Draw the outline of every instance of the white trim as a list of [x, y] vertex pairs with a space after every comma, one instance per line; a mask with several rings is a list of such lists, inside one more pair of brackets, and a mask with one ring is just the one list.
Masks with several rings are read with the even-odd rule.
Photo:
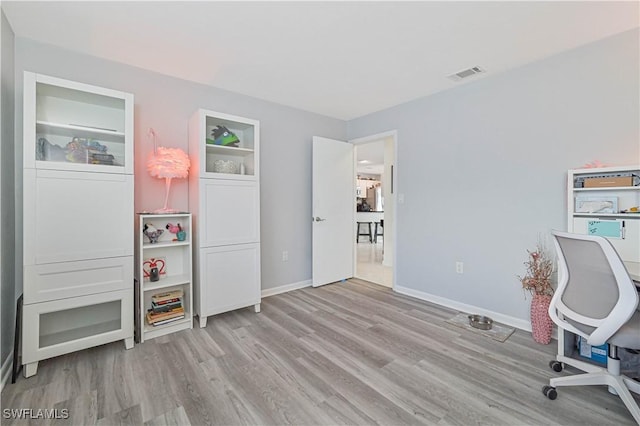
[[491, 311], [471, 305], [466, 304], [449, 299], [397, 285], [393, 290], [399, 293], [433, 303], [462, 312], [469, 313], [478, 314], [491, 317], [494, 321], [526, 331], [531, 332], [531, 326], [530, 322], [525, 320]]
[[284, 285], [272, 288], [262, 290], [261, 297], [264, 298], [275, 295], [303, 288], [310, 287], [312, 284], [312, 280], [306, 280], [298, 282]]
[[397, 130], [391, 130], [383, 132], [363, 137], [356, 138], [354, 139], [350, 139], [349, 142], [355, 145], [360, 144], [371, 142], [390, 137], [397, 139]]
[[4, 389], [5, 385], [9, 382], [12, 371], [13, 363], [13, 352], [14, 351], [10, 352], [5, 361], [4, 361], [0, 370], [0, 393]]

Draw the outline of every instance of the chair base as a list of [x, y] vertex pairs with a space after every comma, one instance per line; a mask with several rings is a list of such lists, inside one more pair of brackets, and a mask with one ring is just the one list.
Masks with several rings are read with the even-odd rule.
[[613, 374], [604, 368], [596, 368], [597, 371], [590, 372], [563, 377], [554, 378], [550, 379], [550, 386], [554, 388], [566, 386], [605, 385], [609, 386], [609, 391], [619, 396], [633, 417], [636, 422], [640, 425], [640, 408], [631, 393], [632, 392], [640, 394], [640, 384], [631, 378], [624, 375], [619, 375]]

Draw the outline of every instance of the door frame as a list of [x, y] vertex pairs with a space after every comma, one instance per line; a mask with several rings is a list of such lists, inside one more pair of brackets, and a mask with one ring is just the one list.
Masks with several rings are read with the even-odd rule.
[[[387, 131], [353, 139], [349, 139], [348, 142], [354, 145], [354, 149], [358, 145], [364, 144], [388, 138], [392, 139], [394, 156], [393, 169], [391, 177], [393, 193], [394, 195], [391, 201], [393, 207], [394, 215], [392, 221], [393, 234], [392, 249], [392, 290], [395, 291], [397, 280], [397, 238], [398, 196], [397, 198], [398, 191], [397, 180], [398, 168], [398, 142], [397, 129]], [[353, 276], [355, 277], [357, 265], [357, 244], [354, 239], [353, 252]], [[357, 156], [354, 156], [354, 174], [357, 178]], [[357, 226], [354, 219], [352, 235], [355, 235]], [[354, 194], [356, 183], [354, 180]]]

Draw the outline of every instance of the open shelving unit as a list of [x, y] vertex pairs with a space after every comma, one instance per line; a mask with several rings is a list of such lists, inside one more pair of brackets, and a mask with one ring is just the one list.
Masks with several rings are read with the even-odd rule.
[[[190, 213], [140, 213], [136, 225], [136, 324], [137, 340], [141, 342], [153, 338], [186, 329], [192, 328], [193, 305], [192, 298], [192, 219]], [[147, 310], [151, 308], [152, 296], [176, 290], [181, 290], [183, 295], [181, 305], [184, 310], [184, 318], [176, 319], [165, 324], [157, 325], [149, 324], [146, 317]], [[145, 225], [152, 226], [163, 231], [156, 242], [152, 242], [144, 233]], [[179, 223], [184, 233], [184, 240], [178, 240], [177, 234], [171, 233], [167, 227]], [[149, 265], [154, 262], [159, 270], [159, 276], [157, 281], [152, 281], [149, 272]]]

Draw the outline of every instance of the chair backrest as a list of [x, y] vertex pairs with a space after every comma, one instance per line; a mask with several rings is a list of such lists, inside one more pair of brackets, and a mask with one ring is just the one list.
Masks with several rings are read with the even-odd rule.
[[638, 292], [623, 263], [613, 246], [606, 238], [598, 236], [575, 234], [557, 231], [552, 231], [555, 246], [558, 257], [558, 287], [552, 299], [549, 309], [549, 313], [553, 321], [560, 327], [586, 338], [588, 344], [598, 346], [603, 344], [623, 325], [632, 317], [639, 303]]

